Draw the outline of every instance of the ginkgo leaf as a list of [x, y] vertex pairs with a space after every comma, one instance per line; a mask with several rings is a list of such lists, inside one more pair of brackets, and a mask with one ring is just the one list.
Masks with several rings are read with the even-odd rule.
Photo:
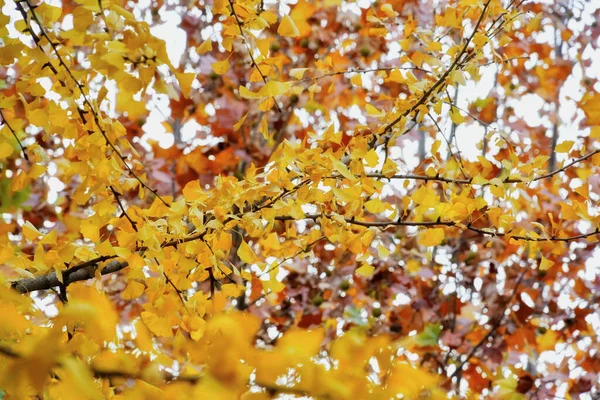
[[151, 312], [144, 311], [140, 314], [143, 321], [148, 330], [157, 336], [169, 338], [173, 337], [173, 333], [172, 328], [168, 321], [165, 317], [161, 317]]
[[419, 244], [430, 247], [431, 246], [436, 246], [440, 244], [444, 240], [445, 236], [444, 229], [442, 228], [428, 228], [420, 233], [419, 238]]
[[212, 13], [216, 15], [226, 13], [227, 1], [225, 0], [213, 0], [213, 2]]
[[212, 65], [214, 72], [220, 75], [222, 75], [228, 72], [230, 68], [229, 60], [227, 59], [223, 59], [225, 60], [214, 62]]
[[590, 126], [596, 126], [600, 125], [600, 110], [598, 106], [600, 103], [600, 94], [594, 91], [588, 91], [579, 104], [579, 106], [583, 111], [587, 118], [586, 123]]
[[570, 140], [566, 140], [558, 144], [555, 148], [555, 152], [558, 153], [568, 153], [572, 148], [575, 142]]
[[81, 228], [80, 230], [83, 237], [95, 243], [100, 242], [99, 227], [91, 220], [84, 220], [81, 224]]
[[6, 159], [13, 153], [14, 149], [14, 147], [7, 141], [0, 143], [0, 159]]
[[356, 74], [352, 76], [350, 80], [353, 85], [358, 86], [362, 86], [363, 82], [362, 83], [362, 78], [361, 74]]
[[263, 86], [259, 92], [260, 96], [263, 97], [269, 96], [273, 97], [278, 96], [284, 94], [288, 92], [291, 86], [291, 82], [282, 82], [270, 80]]
[[121, 297], [125, 300], [133, 300], [139, 297], [144, 293], [145, 287], [142, 283], [135, 281], [130, 281], [127, 285], [126, 287], [121, 294]]
[[294, 78], [298, 79], [302, 79], [305, 73], [308, 69], [309, 68], [295, 68], [291, 70], [290, 69], [289, 75]]
[[266, 280], [262, 280], [260, 281], [262, 285], [263, 289], [265, 293], [278, 293], [284, 290], [286, 286], [281, 282], [274, 278], [273, 278]]
[[394, 18], [397, 14], [394, 10], [391, 4], [387, 3], [381, 6], [381, 10], [386, 16], [390, 18]]
[[39, 243], [41, 244], [56, 245], [57, 243], [57, 229], [53, 229], [40, 240]]
[[285, 15], [279, 25], [277, 32], [279, 35], [287, 37], [296, 37], [300, 35], [299, 31], [291, 17], [289, 15]]
[[300, 0], [292, 9], [290, 16], [293, 21], [299, 32], [300, 36], [305, 36], [309, 35], [312, 30], [311, 25], [307, 22], [310, 17], [315, 13], [316, 9], [316, 5], [312, 3], [305, 0]]
[[212, 42], [210, 39], [206, 39], [201, 45], [196, 47], [196, 52], [200, 55], [204, 54], [210, 51], [212, 51], [213, 47], [212, 46]]
[[291, 86], [291, 82], [282, 82], [270, 80], [257, 92], [253, 92], [249, 90], [244, 86], [240, 86], [239, 90], [241, 98], [252, 99], [258, 99], [268, 97], [273, 97], [281, 95], [286, 93], [290, 90]]
[[60, 7], [52, 6], [44, 2], [42, 2], [37, 5], [36, 9], [36, 13], [41, 16], [43, 21], [47, 24], [51, 24], [55, 22], [59, 19], [62, 14], [62, 8]]
[[243, 115], [242, 118], [235, 123], [233, 127], [234, 131], [238, 131], [244, 123], [246, 119], [248, 114], [247, 113]]
[[385, 204], [379, 199], [374, 199], [367, 201], [364, 205], [364, 206], [367, 210], [368, 211], [372, 213], [380, 213], [386, 210], [387, 208]]
[[547, 259], [542, 255], [541, 260], [539, 265], [539, 269], [542, 271], [546, 271], [550, 269], [554, 264], [552, 261]]
[[336, 171], [346, 178], [353, 181], [357, 180], [356, 176], [355, 176], [351, 173], [343, 162], [335, 160], [333, 164]]
[[255, 262], [256, 260], [256, 256], [254, 252], [250, 246], [243, 240], [242, 241], [237, 251], [237, 254], [243, 262], [247, 264], [251, 264]]
[[457, 125], [464, 123], [466, 120], [465, 118], [460, 112], [457, 108], [453, 107], [452, 106], [452, 110], [450, 112], [450, 117], [453, 123]]
[[370, 149], [364, 157], [363, 159], [368, 167], [374, 168], [375, 167], [379, 164], [379, 157], [377, 153], [374, 149]]
[[375, 269], [374, 267], [368, 264], [363, 264], [363, 265], [355, 270], [355, 274], [360, 276], [367, 277], [371, 276], [373, 273]]
[[[196, 74], [194, 73], [176, 73], [176, 76], [178, 80], [182, 93], [185, 98], [189, 98], [193, 81], [194, 81]], [[214, 65], [213, 63], [213, 67], [214, 69]]]
[[35, 240], [36, 239], [40, 236], [42, 235], [32, 223], [28, 221], [27, 221], [23, 224], [22, 228], [23, 236], [27, 239], [31, 241]]

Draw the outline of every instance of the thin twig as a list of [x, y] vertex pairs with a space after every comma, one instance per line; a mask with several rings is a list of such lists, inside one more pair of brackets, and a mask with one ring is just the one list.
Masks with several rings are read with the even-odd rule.
[[29, 161], [29, 157], [28, 156], [25, 148], [21, 142], [16, 134], [15, 130], [12, 127], [7, 120], [1, 109], [0, 110], [0, 116], [2, 119], [1, 123], [5, 124], [16, 140], [20, 147], [22, 152], [25, 159], [25, 160]]
[[[558, 237], [554, 236], [541, 238], [521, 235], [511, 235], [510, 232], [499, 232], [491, 228], [479, 228], [473, 227], [470, 223], [466, 225], [461, 224], [454, 221], [443, 221], [439, 220], [433, 221], [360, 221], [353, 218], [349, 218], [343, 217], [346, 223], [353, 225], [365, 227], [377, 227], [383, 229], [395, 226], [430, 227], [442, 226], [451, 227], [456, 227], [474, 232], [484, 236], [501, 237], [506, 237], [510, 239], [533, 242], [544, 242], [548, 241], [561, 242], [568, 242], [589, 237], [600, 234], [600, 228], [588, 233], [565, 237]], [[320, 218], [327, 218], [335, 221], [334, 216], [326, 214], [308, 214], [302, 219], [309, 219], [316, 220]], [[289, 216], [277, 216], [274, 220], [285, 221], [297, 220], [296, 218]]]
[[133, 220], [128, 214], [120, 200], [120, 194], [115, 190], [113, 186], [109, 186], [110, 189], [117, 202], [118, 205], [121, 210], [122, 214], [130, 223], [135, 232], [138, 232], [137, 224]]
[[386, 71], [401, 70], [414, 70], [424, 72], [429, 74], [433, 74], [433, 72], [419, 67], [383, 67], [367, 69], [353, 69], [342, 71], [337, 71], [324, 74], [316, 77], [304, 78], [294, 82], [294, 84], [310, 82], [311, 81], [316, 81], [325, 78], [339, 75], [352, 74], [352, 73], [361, 74], [372, 72]]
[[[229, 4], [231, 8], [231, 15], [233, 15], [240, 31], [240, 35], [241, 35], [245, 45], [247, 49], [248, 54], [251, 60], [252, 65], [256, 68], [264, 83], [267, 83], [267, 79], [261, 70], [254, 57], [252, 53], [252, 49], [248, 43], [247, 39], [243, 30], [242, 23], [234, 8], [233, 0], [228, 0]], [[278, 104], [276, 99], [273, 96], [272, 98], [279, 113], [283, 112], [282, 111]]]

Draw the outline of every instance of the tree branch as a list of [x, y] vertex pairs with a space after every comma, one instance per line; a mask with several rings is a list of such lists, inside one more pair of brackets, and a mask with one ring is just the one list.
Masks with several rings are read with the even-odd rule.
[[[533, 242], [543, 242], [547, 241], [562, 242], [568, 242], [600, 234], [600, 228], [588, 233], [565, 237], [556, 237], [556, 236], [540, 238], [520, 235], [511, 235], [510, 232], [499, 232], [491, 228], [478, 228], [474, 227], [469, 224], [465, 225], [452, 221], [443, 221], [439, 220], [435, 221], [360, 221], [353, 218], [348, 218], [344, 217], [344, 221], [349, 224], [365, 227], [376, 227], [384, 229], [394, 226], [433, 227], [438, 226], [455, 227], [468, 230], [479, 234], [485, 236], [502, 237], [506, 237], [510, 239]], [[335, 220], [332, 215], [324, 214], [308, 214], [302, 219], [309, 219], [316, 220], [320, 218], [326, 218]], [[274, 220], [285, 221], [297, 220], [296, 218], [289, 216], [277, 216]]]
[[[48, 289], [62, 285], [67, 286], [72, 283], [90, 279], [95, 277], [97, 261], [95, 264], [88, 265], [71, 273], [63, 273], [63, 281], [62, 284], [55, 272], [30, 278], [23, 279], [12, 283], [12, 288], [18, 292], [23, 294], [35, 291]], [[110, 262], [101, 270], [101, 274], [105, 275], [117, 272], [127, 267], [128, 263], [125, 261], [119, 261], [115, 260]]]
[[[20, 2], [27, 3], [32, 17], [40, 29], [41, 36], [47, 40], [53, 52], [56, 56], [60, 64], [65, 70], [77, 87], [83, 98], [83, 102], [89, 109], [93, 116], [94, 122], [100, 132], [105, 140], [106, 144], [115, 152], [125, 167], [134, 178], [139, 182], [141, 186], [147, 189], [155, 195], [164, 205], [169, 206], [169, 204], [158, 194], [156, 190], [152, 188], [138, 176], [128, 164], [126, 159], [117, 147], [109, 139], [104, 129], [100, 124], [99, 116], [85, 93], [83, 85], [77, 80], [59, 52], [56, 43], [52, 41], [39, 19], [34, 7], [29, 0], [16, 0], [15, 3], [18, 9], [26, 16], [26, 14]], [[39, 43], [39, 38], [35, 42], [40, 51], [44, 52]], [[84, 123], [86, 122], [82, 112], [79, 113]], [[29, 31], [33, 33], [33, 30], [29, 24]], [[53, 72], [57, 74], [56, 69], [52, 68]], [[27, 17], [25, 21], [27, 24]]]

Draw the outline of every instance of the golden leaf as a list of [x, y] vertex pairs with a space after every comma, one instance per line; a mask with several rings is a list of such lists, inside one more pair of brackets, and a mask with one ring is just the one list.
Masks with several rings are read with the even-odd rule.
[[212, 46], [212, 42], [210, 39], [206, 39], [201, 45], [196, 47], [196, 52], [200, 55], [204, 54], [210, 51], [212, 51], [213, 47]]
[[168, 321], [165, 317], [160, 317], [153, 312], [143, 311], [140, 315], [144, 323], [148, 330], [157, 336], [169, 338], [173, 337], [172, 327]]
[[370, 277], [373, 273], [375, 269], [374, 267], [368, 264], [363, 264], [363, 265], [355, 270], [355, 274], [361, 276], [366, 277]]
[[575, 142], [570, 140], [566, 140], [558, 144], [555, 148], [555, 152], [558, 153], [568, 153], [572, 148], [575, 143]]
[[542, 255], [541, 260], [539, 265], [539, 269], [542, 271], [545, 271], [550, 269], [554, 264], [555, 263], [547, 259]]
[[[194, 81], [196, 74], [194, 73], [176, 73], [176, 76], [178, 80], [182, 93], [185, 98], [189, 98], [193, 81]], [[213, 65], [213, 70], [214, 68], [214, 63]], [[215, 69], [215, 72], [220, 73], [216, 71]]]
[[300, 33], [293, 20], [289, 15], [285, 15], [279, 25], [277, 32], [280, 35], [286, 37], [296, 37], [300, 35]]
[[430, 247], [431, 246], [436, 246], [440, 244], [444, 240], [445, 236], [444, 229], [442, 228], [428, 228], [422, 232], [419, 236], [419, 244]]
[[237, 254], [243, 262], [247, 264], [251, 264], [255, 262], [256, 260], [256, 256], [254, 252], [250, 246], [243, 240], [242, 241], [237, 251]]
[[228, 59], [225, 59], [225, 60], [214, 62], [212, 65], [214, 72], [220, 75], [222, 75], [228, 72], [230, 68], [230, 65]]

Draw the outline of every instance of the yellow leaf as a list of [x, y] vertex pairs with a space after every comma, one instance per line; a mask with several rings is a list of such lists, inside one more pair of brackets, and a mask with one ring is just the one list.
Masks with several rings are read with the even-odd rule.
[[98, 344], [113, 340], [116, 335], [116, 328], [118, 321], [118, 317], [111, 302], [104, 294], [97, 291], [93, 286], [78, 285], [76, 286], [70, 286], [69, 297], [69, 301], [63, 310], [59, 315], [62, 324], [72, 324], [77, 325], [79, 329], [85, 329], [85, 334]]
[[554, 331], [550, 330], [546, 330], [545, 334], [536, 337], [536, 342], [538, 345], [538, 350], [540, 353], [544, 351], [550, 351], [554, 349], [558, 341], [558, 333]]
[[281, 23], [279, 25], [277, 32], [280, 35], [286, 37], [296, 37], [300, 35], [299, 31], [291, 17], [289, 15], [285, 15], [282, 19]]
[[375, 268], [372, 266], [368, 264], [363, 264], [362, 266], [355, 270], [355, 274], [360, 276], [367, 277], [371, 276], [373, 273]]
[[386, 114], [379, 110], [377, 108], [370, 104], [366, 104], [365, 106], [365, 110], [366, 110], [368, 116], [375, 117], [380, 117]]
[[357, 180], [356, 176], [353, 175], [348, 169], [345, 164], [340, 161], [335, 161], [333, 165], [337, 172], [339, 173], [346, 178], [353, 181]]
[[394, 18], [396, 15], [397, 14], [393, 9], [392, 5], [388, 3], [385, 4], [381, 6], [381, 10], [386, 16], [390, 18]]
[[[437, 386], [438, 382], [438, 377], [422, 369], [413, 367], [413, 366], [403, 362], [401, 363], [396, 363], [392, 368], [388, 383], [388, 388], [394, 396], [388, 396], [391, 397], [398, 397], [394, 395], [400, 394], [404, 395], [404, 398], [418, 398], [424, 390], [430, 390]], [[430, 396], [433, 398], [438, 398], [440, 397]]]
[[562, 142], [556, 146], [555, 151], [557, 153], [568, 153], [571, 149], [573, 146], [575, 142], [570, 140], [569, 140]]
[[148, 329], [157, 336], [170, 338], [174, 336], [173, 335], [172, 327], [169, 323], [166, 318], [157, 316], [155, 313], [144, 311], [141, 315], [142, 320]]
[[99, 228], [92, 221], [88, 220], [84, 220], [83, 222], [82, 220], [80, 231], [84, 238], [88, 239], [93, 242], [96, 243], [100, 242], [99, 232]]
[[426, 246], [436, 246], [440, 244], [444, 240], [445, 236], [444, 229], [442, 228], [429, 228], [422, 232], [419, 236], [419, 244]]
[[40, 240], [40, 244], [56, 245], [57, 243], [57, 230], [53, 229]]
[[290, 14], [290, 16], [293, 20], [301, 36], [305, 36], [309, 35], [312, 29], [311, 25], [306, 21], [315, 13], [317, 6], [311, 2], [308, 2], [304, 0], [300, 0], [293, 8]]
[[217, 15], [220, 14], [224, 14], [228, 11], [226, 9], [227, 5], [227, 1], [225, 0], [214, 0], [212, 10], [213, 14]]
[[381, 244], [380, 243], [377, 247], [378, 254], [380, 258], [384, 258], [388, 256], [389, 256], [390, 252], [388, 249]]
[[238, 122], [235, 123], [233, 127], [234, 131], [238, 131], [244, 123], [247, 117], [248, 113], [247, 113], [243, 115]]
[[362, 79], [361, 74], [355, 74], [350, 80], [353, 85], [358, 86], [362, 86]]
[[243, 262], [247, 264], [251, 264], [255, 262], [256, 258], [256, 256], [254, 252], [250, 246], [243, 240], [242, 241], [238, 249], [237, 254]]
[[226, 60], [218, 61], [212, 64], [212, 67], [215, 73], [222, 75], [226, 73], [230, 69], [230, 65], [228, 59], [224, 59]]
[[296, 79], [302, 79], [305, 73], [308, 69], [309, 68], [293, 68], [295, 69], [291, 69], [289, 73], [290, 76]]
[[547, 259], [542, 255], [541, 262], [540, 260], [539, 268], [541, 271], [545, 271], [550, 269], [554, 264], [555, 263]]
[[7, 141], [3, 141], [0, 145], [0, 159], [6, 159], [13, 153], [14, 149], [14, 147]]
[[201, 45], [196, 47], [196, 52], [200, 55], [201, 55], [210, 51], [212, 51], [213, 47], [212, 46], [212, 42], [210, 39], [206, 39]]
[[587, 118], [585, 122], [588, 126], [593, 126], [600, 125], [600, 107], [597, 106], [600, 102], [600, 94], [594, 91], [589, 91], [582, 99], [579, 104], [580, 107], [583, 111]]
[[371, 213], [380, 213], [386, 210], [387, 209], [385, 204], [379, 199], [374, 199], [367, 201], [364, 205], [364, 207]]
[[[178, 80], [181, 90], [182, 93], [185, 98], [189, 98], [193, 81], [194, 81], [196, 74], [194, 73], [176, 73], [176, 76]], [[214, 65], [213, 63], [213, 67], [214, 69]]]
[[296, 355], [308, 358], [317, 354], [324, 339], [325, 333], [324, 329], [308, 330], [297, 328], [291, 328], [277, 341], [276, 350], [285, 352], [290, 355]]
[[431, 153], [432, 155], [436, 155], [438, 151], [441, 144], [441, 142], [440, 140], [436, 140], [433, 144], [431, 149]]
[[370, 149], [364, 157], [363, 159], [368, 167], [369, 167], [373, 168], [377, 166], [379, 162], [379, 157], [374, 149]]
[[278, 293], [284, 290], [285, 289], [285, 285], [277, 280], [278, 279], [271, 278], [273, 279], [266, 280], [262, 280], [260, 281], [262, 285], [264, 293]]
[[392, 70], [388, 78], [386, 79], [392, 82], [400, 83], [404, 83], [407, 81], [406, 80], [402, 74], [399, 69], [396, 69]]
[[288, 92], [291, 87], [291, 83], [289, 82], [268, 81], [258, 92], [253, 92], [242, 86], [239, 87], [240, 97], [247, 99], [257, 99], [261, 98], [278, 96]]
[[0, 326], [0, 335], [7, 337], [11, 335], [17, 335], [19, 336], [25, 334], [27, 330], [31, 328], [31, 323], [22, 315], [14, 304], [0, 304], [0, 312], [4, 321]]
[[32, 241], [38, 238], [41, 234], [30, 221], [26, 221], [22, 228], [22, 232], [26, 239]]
[[52, 24], [57, 21], [60, 17], [62, 13], [62, 8], [49, 5], [45, 3], [40, 3], [35, 10], [37, 15], [42, 17], [41, 18], [47, 25]]
[[100, 386], [96, 384], [95, 379], [87, 365], [82, 361], [74, 357], [64, 357], [60, 362], [61, 367], [60, 378], [61, 386], [66, 392], [56, 398], [68, 399], [83, 398], [93, 400], [99, 400], [105, 398], [100, 390]]
[[457, 108], [453, 107], [452, 106], [452, 110], [450, 112], [450, 117], [453, 123], [457, 125], [458, 125], [466, 121], [465, 116], [464, 118], [460, 112], [459, 112]]
[[261, 89], [259, 93], [261, 97], [265, 97], [269, 96], [273, 97], [281, 95], [289, 91], [291, 84], [290, 82], [282, 82], [271, 80], [266, 83]]
[[142, 283], [135, 281], [130, 281], [127, 285], [126, 287], [121, 294], [121, 297], [125, 300], [133, 300], [139, 297], [144, 293], [145, 287]]

